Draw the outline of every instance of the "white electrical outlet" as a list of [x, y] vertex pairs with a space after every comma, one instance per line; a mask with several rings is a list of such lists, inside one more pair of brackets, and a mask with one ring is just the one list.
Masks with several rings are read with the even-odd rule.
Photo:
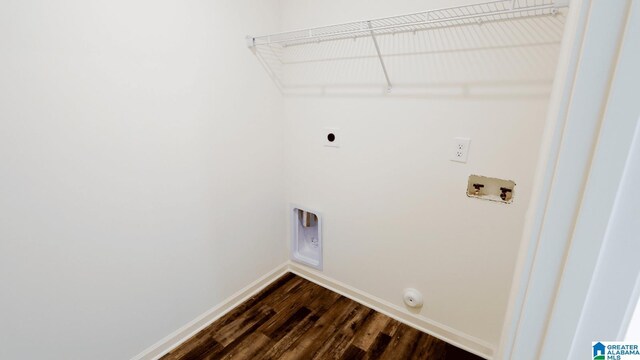
[[458, 137], [453, 139], [453, 147], [450, 160], [457, 162], [466, 163], [468, 158], [468, 154], [471, 140], [467, 138]]

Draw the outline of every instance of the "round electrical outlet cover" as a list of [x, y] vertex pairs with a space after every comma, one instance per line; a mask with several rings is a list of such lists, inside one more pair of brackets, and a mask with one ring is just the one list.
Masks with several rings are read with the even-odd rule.
[[421, 307], [423, 304], [423, 296], [418, 290], [411, 288], [404, 290], [403, 299], [405, 304], [410, 307], [414, 308]]

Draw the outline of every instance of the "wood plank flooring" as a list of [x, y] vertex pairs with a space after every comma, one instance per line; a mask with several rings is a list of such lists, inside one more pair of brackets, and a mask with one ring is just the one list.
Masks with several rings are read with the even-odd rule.
[[291, 273], [287, 273], [260, 292], [161, 358], [161, 360], [244, 359], [421, 359], [446, 360], [480, 360], [480, 358], [403, 324], [371, 309]]

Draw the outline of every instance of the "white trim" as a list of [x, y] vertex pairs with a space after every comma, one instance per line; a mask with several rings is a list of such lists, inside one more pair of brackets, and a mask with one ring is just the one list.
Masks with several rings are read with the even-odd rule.
[[[626, 172], [634, 168], [628, 162], [640, 111], [636, 94], [640, 73], [637, 69], [637, 64], [640, 59], [640, 49], [637, 32], [640, 28], [640, 2], [635, 2], [635, 19], [633, 27], [629, 27], [632, 14], [629, 0], [618, 4], [617, 15], [620, 19], [611, 30], [611, 36], [618, 35], [620, 45], [615, 54], [612, 74], [602, 120], [585, 190], [568, 251], [542, 348], [541, 358], [552, 356], [567, 359], [581, 358], [589, 355], [591, 342], [601, 340], [615, 340], [632, 289], [628, 284], [635, 284], [638, 268], [634, 255], [640, 249], [633, 240], [632, 226], [617, 228], [624, 216], [616, 218], [617, 207], [622, 206], [627, 208], [624, 212], [633, 214], [635, 184], [622, 188]], [[610, 287], [616, 289], [615, 296], [606, 291]], [[600, 21], [600, 9], [593, 5]], [[571, 351], [572, 340], [576, 349]]]
[[172, 333], [134, 357], [130, 360], [154, 360], [159, 358], [178, 346], [221, 317], [260, 291], [283, 275], [289, 272], [288, 262], [279, 266], [229, 297], [222, 302]]
[[551, 100], [548, 118], [536, 175], [536, 187], [525, 228], [502, 337], [496, 359], [533, 359], [537, 358], [546, 329], [565, 261], [567, 252], [582, 199], [587, 176], [591, 163], [618, 49], [620, 18], [624, 13], [624, 2], [600, 2], [588, 0], [574, 0], [571, 4], [562, 51]]
[[317, 271], [299, 265], [295, 263], [291, 262], [289, 266], [290, 271], [295, 274], [379, 312], [392, 318], [398, 321], [462, 349], [486, 359], [492, 359], [493, 353], [493, 345], [482, 340], [422, 316], [416, 315], [403, 308], [369, 294], [326, 276]]
[[286, 273], [290, 272], [355, 301], [405, 324], [483, 358], [491, 360], [493, 353], [492, 345], [482, 340], [422, 316], [416, 316], [405, 309], [328, 277], [313, 269], [288, 261], [246, 287], [158, 342], [131, 359], [132, 360], [156, 360], [181, 344], [246, 300], [260, 291]]
[[623, 317], [619, 332], [616, 338], [619, 339], [623, 339], [626, 341], [637, 341], [637, 338], [631, 338], [631, 331], [636, 330], [635, 333], [638, 333], [637, 329], [640, 322], [640, 275], [637, 277], [633, 292], [630, 298], [628, 306]]
[[540, 148], [534, 183], [534, 187], [523, 229], [523, 236], [513, 277], [511, 291], [505, 317], [501, 339], [496, 354], [496, 359], [509, 359], [515, 340], [521, 315], [527, 294], [527, 289], [535, 258], [537, 245], [543, 222], [555, 173], [555, 168], [562, 141], [562, 136], [570, 103], [580, 55], [590, 0], [573, 0], [567, 16], [555, 78], [551, 94], [544, 133]]
[[[623, 132], [611, 131], [601, 134], [609, 140], [619, 140], [618, 144], [607, 143], [598, 150], [598, 165], [591, 174], [594, 179], [585, 196], [585, 206], [589, 201], [591, 209], [584, 207], [576, 231], [584, 234], [575, 238], [551, 319], [542, 352], [542, 358], [549, 354], [557, 355], [567, 359], [583, 359], [590, 354], [592, 341], [624, 341], [630, 318], [637, 303], [640, 268], [637, 256], [640, 251], [640, 227], [637, 221], [637, 215], [640, 211], [640, 189], [636, 186], [640, 180], [640, 105], [629, 87], [634, 88], [640, 79], [640, 71], [635, 70], [638, 59], [628, 56], [619, 66], [626, 66], [625, 74], [617, 78], [612, 94], [607, 119], [609, 126], [634, 127], [635, 131], [627, 129]], [[606, 198], [612, 190], [616, 193], [613, 211], [606, 211], [599, 215], [589, 211], [601, 207], [595, 202], [608, 202]], [[584, 232], [595, 224], [600, 228], [602, 221], [606, 222], [606, 233], [596, 240]], [[628, 153], [622, 174], [615, 169], [617, 160], [624, 159]], [[628, 36], [627, 46], [640, 48], [640, 43]], [[591, 258], [589, 246], [598, 251], [596, 260]], [[629, 132], [636, 135], [630, 146], [626, 138]], [[637, 14], [636, 20], [640, 20], [640, 1]], [[611, 185], [605, 183], [619, 180], [619, 184]], [[617, 154], [605, 154], [612, 151]]]

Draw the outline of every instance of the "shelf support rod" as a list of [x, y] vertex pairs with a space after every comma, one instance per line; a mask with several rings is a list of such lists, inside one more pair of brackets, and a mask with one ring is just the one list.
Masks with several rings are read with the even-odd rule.
[[370, 34], [374, 44], [380, 63], [387, 83], [387, 91], [390, 92], [392, 88], [392, 84], [391, 84], [385, 64], [382, 56], [380, 50], [374, 31], [372, 30], [372, 26], [370, 21], [367, 21], [367, 24], [370, 30]]

